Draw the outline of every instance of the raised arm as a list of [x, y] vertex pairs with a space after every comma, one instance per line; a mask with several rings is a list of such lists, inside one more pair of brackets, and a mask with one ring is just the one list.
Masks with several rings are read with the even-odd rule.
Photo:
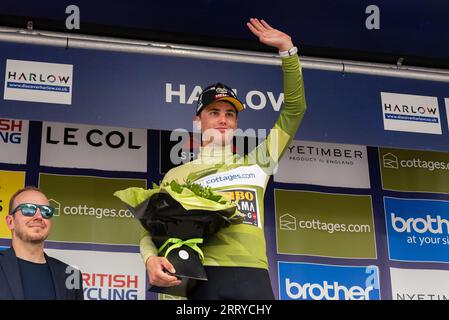
[[271, 130], [266, 140], [251, 152], [246, 159], [249, 163], [257, 163], [267, 174], [271, 175], [277, 167], [278, 162], [291, 141], [293, 139], [306, 111], [306, 105], [303, 80], [301, 67], [298, 55], [290, 50], [294, 47], [291, 37], [283, 32], [273, 28], [266, 21], [251, 18], [247, 25], [253, 34], [258, 37], [260, 42], [273, 47], [276, 47], [282, 55], [283, 82], [284, 92], [284, 104], [277, 120], [274, 126]]

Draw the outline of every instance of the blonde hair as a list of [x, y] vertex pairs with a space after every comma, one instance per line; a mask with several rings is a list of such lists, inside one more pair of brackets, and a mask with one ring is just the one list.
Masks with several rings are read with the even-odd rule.
[[23, 188], [16, 191], [12, 196], [9, 202], [9, 214], [11, 214], [14, 208], [13, 209], [13, 204], [17, 196], [24, 192], [29, 191], [36, 191], [42, 193], [40, 194], [44, 194], [39, 188], [32, 186], [27, 186]]

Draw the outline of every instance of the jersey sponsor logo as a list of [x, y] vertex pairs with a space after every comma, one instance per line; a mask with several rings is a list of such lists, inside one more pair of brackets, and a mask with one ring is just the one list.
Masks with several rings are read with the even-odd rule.
[[244, 215], [244, 219], [243, 223], [246, 224], [258, 227], [261, 227], [261, 222], [257, 198], [257, 194], [256, 190], [252, 189], [244, 188], [240, 188], [236, 189], [228, 189], [219, 193], [226, 193], [230, 198], [232, 203], [236, 203], [238, 210]]
[[231, 170], [210, 175], [196, 181], [195, 182], [207, 187], [215, 188], [231, 186], [242, 185], [251, 185], [258, 186], [264, 188], [265, 186], [267, 176], [263, 170], [257, 165], [253, 165], [251, 166], [242, 166]]

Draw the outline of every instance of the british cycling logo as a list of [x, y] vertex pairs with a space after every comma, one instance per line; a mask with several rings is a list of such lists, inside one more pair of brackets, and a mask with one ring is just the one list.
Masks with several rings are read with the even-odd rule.
[[[100, 273], [92, 273], [84, 272], [82, 275], [84, 294], [86, 300], [138, 300], [139, 279], [139, 275]], [[74, 272], [80, 268], [73, 266], [68, 266], [65, 273], [68, 274], [66, 281], [67, 288], [72, 289], [77, 288], [79, 283], [79, 272]]]
[[0, 119], [0, 142], [14, 144], [20, 144], [22, 140], [22, 136], [24, 129], [28, 130], [28, 121], [23, 120], [5, 119]]

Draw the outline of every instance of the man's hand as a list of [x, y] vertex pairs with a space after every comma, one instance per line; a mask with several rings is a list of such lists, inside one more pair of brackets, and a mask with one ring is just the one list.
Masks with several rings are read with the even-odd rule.
[[254, 35], [258, 37], [260, 42], [270, 46], [276, 47], [280, 51], [286, 51], [290, 49], [294, 46], [291, 40], [290, 36], [278, 30], [271, 27], [268, 23], [263, 20], [256, 19], [254, 18], [250, 18], [250, 22], [246, 22], [248, 27]]
[[151, 285], [162, 287], [169, 287], [179, 285], [181, 284], [181, 280], [174, 276], [167, 274], [164, 269], [170, 271], [168, 272], [172, 273], [176, 272], [173, 266], [165, 257], [154, 256], [150, 256], [146, 262], [146, 266], [148, 273]]

